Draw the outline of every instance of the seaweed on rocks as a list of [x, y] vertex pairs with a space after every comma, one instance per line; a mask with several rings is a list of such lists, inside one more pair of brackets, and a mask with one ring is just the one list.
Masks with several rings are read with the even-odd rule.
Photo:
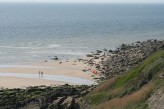
[[[78, 105], [75, 103], [75, 99], [81, 97], [82, 92], [87, 89], [89, 89], [90, 86], [84, 86], [86, 85], [78, 86], [74, 86], [66, 84], [67, 85], [59, 86], [44, 86], [29, 87], [25, 89], [1, 89], [0, 92], [0, 109], [29, 109], [30, 104], [31, 106], [35, 105], [36, 106], [40, 108], [38, 109], [73, 109], [72, 106], [73, 108], [75, 104]], [[31, 109], [33, 109], [32, 107]], [[55, 107], [57, 108], [54, 108]]]

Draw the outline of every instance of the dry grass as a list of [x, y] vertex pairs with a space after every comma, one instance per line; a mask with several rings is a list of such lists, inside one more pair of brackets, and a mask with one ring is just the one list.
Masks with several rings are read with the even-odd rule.
[[117, 79], [119, 77], [114, 77], [110, 79], [101, 84], [101, 85], [91, 92], [93, 93], [97, 93], [103, 91], [107, 91], [110, 87]]
[[113, 89], [108, 92], [112, 95], [112, 97], [118, 96], [122, 91], [123, 91], [124, 87], [120, 87], [120, 88]]
[[96, 109], [131, 109], [132, 107], [133, 106], [138, 103], [142, 102], [147, 97], [151, 90], [151, 85], [150, 83], [144, 86], [139, 90], [135, 92], [130, 95], [124, 96], [126, 97], [119, 98], [115, 98], [111, 100], [99, 105], [99, 106], [96, 107]]

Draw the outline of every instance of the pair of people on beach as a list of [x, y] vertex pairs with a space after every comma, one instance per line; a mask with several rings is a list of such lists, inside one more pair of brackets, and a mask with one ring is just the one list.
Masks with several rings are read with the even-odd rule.
[[39, 71], [39, 78], [42, 77], [43, 77], [43, 71]]

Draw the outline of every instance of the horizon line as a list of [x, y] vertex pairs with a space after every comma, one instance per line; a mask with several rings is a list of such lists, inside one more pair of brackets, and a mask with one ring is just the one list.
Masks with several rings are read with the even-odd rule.
[[113, 4], [164, 4], [164, 2], [66, 2], [62, 1], [64, 2], [60, 1], [53, 1], [55, 2], [51, 1], [16, 1], [12, 2], [8, 1], [0, 1], [0, 3], [69, 3], [67, 4], [72, 3], [78, 3], [76, 4], [81, 3], [88, 4], [86, 3], [91, 4], [100, 4], [98, 3], [102, 4], [104, 3]]

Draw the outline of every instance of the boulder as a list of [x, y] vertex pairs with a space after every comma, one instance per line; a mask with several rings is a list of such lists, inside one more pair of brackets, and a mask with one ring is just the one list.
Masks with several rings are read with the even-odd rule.
[[95, 53], [92, 55], [100, 55], [100, 53]]
[[68, 98], [64, 100], [64, 101], [61, 105], [62, 108], [65, 109], [72, 109], [74, 104], [75, 104], [75, 99], [72, 97], [68, 97]]
[[90, 54], [85, 55], [88, 57], [94, 57]]
[[114, 52], [111, 50], [109, 50], [109, 53]]
[[46, 109], [47, 107], [47, 101], [44, 99], [39, 99], [39, 105], [40, 109]]
[[107, 49], [105, 48], [102, 50], [107, 51]]
[[99, 59], [99, 57], [95, 56], [94, 55], [94, 59]]
[[101, 53], [103, 52], [99, 50], [96, 51], [98, 54]]
[[159, 78], [164, 79], [164, 73], [161, 73], [159, 76]]
[[48, 107], [48, 109], [59, 109], [60, 107], [56, 104], [50, 104]]
[[61, 97], [54, 101], [53, 100], [53, 104], [57, 104], [58, 105], [62, 103], [66, 98], [65, 96], [63, 97]]
[[58, 60], [58, 58], [56, 57], [50, 59], [54, 60]]

